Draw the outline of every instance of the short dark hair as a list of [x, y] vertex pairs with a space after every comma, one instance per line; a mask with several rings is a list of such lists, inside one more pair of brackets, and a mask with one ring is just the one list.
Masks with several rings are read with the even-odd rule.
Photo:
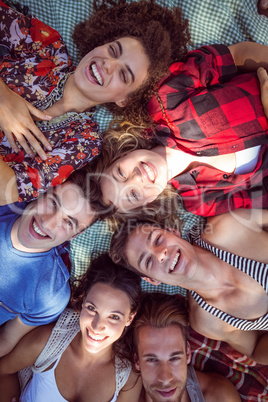
[[75, 28], [73, 35], [73, 39], [77, 46], [82, 57], [95, 48], [102, 45], [123, 37], [133, 37], [140, 41], [150, 62], [148, 77], [142, 85], [135, 91], [128, 96], [128, 101], [125, 108], [120, 108], [114, 103], [107, 104], [108, 108], [115, 114], [119, 116], [123, 115], [125, 119], [138, 124], [142, 122], [152, 123], [147, 110], [147, 104], [149, 100], [156, 91], [156, 85], [161, 78], [168, 72], [168, 68], [174, 61], [178, 61], [183, 59], [187, 52], [187, 43], [190, 37], [188, 30], [188, 21], [183, 21], [181, 11], [179, 7], [172, 7], [172, 9], [156, 4], [154, 0], [148, 0], [134, 1], [129, 3], [125, 0], [103, 0], [99, 2], [94, 0], [94, 11], [91, 17], [87, 21], [79, 23]]
[[133, 339], [135, 352], [137, 353], [138, 340], [139, 332], [142, 327], [165, 328], [172, 325], [177, 326], [180, 328], [185, 344], [187, 344], [189, 323], [188, 318], [188, 312], [186, 306], [186, 299], [180, 295], [171, 295], [160, 292], [158, 293], [145, 293], [134, 321], [133, 326]]
[[67, 181], [76, 185], [80, 188], [83, 194], [84, 198], [88, 200], [90, 207], [95, 214], [95, 217], [92, 222], [91, 225], [98, 220], [102, 220], [109, 217], [115, 213], [115, 209], [103, 202], [100, 196], [101, 192], [100, 185], [97, 179], [88, 171], [86, 167], [80, 169], [75, 171], [68, 177]]

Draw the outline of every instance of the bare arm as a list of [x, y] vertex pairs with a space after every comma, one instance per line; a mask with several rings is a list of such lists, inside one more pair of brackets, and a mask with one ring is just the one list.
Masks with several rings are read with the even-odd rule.
[[47, 149], [51, 150], [51, 146], [45, 137], [35, 124], [32, 116], [33, 116], [41, 120], [50, 120], [51, 117], [40, 111], [13, 91], [0, 79], [0, 126], [4, 132], [11, 146], [15, 152], [19, 151], [18, 147], [14, 141], [13, 134], [15, 135], [18, 141], [25, 151], [30, 156], [34, 156], [33, 152], [30, 148], [29, 144], [32, 146], [42, 159], [46, 159], [46, 155], [44, 151], [37, 140], [38, 138]]
[[130, 375], [126, 384], [120, 392], [118, 397], [117, 400], [119, 402], [130, 402], [128, 401], [135, 402], [139, 402], [141, 392], [142, 388], [142, 383], [140, 375], [132, 371]]
[[226, 323], [222, 320], [214, 316], [200, 307], [196, 301], [189, 295], [189, 321], [192, 328], [197, 332], [208, 338], [226, 342], [234, 349], [243, 354], [247, 356], [252, 357], [253, 352], [258, 342], [260, 335], [260, 331], [243, 331], [236, 328]]
[[53, 326], [50, 324], [45, 326], [39, 327], [27, 334], [8, 355], [5, 356], [0, 359], [0, 388], [1, 402], [10, 402], [15, 397], [17, 401], [19, 400], [20, 390], [17, 372], [22, 369], [33, 365], [46, 343], [50, 335]]
[[265, 331], [260, 338], [251, 356], [254, 360], [261, 364], [266, 365], [268, 365], [268, 332], [266, 331]]
[[12, 320], [8, 321], [0, 327], [0, 357], [5, 355], [11, 351], [25, 334], [26, 334], [35, 328], [35, 326], [30, 326], [23, 324], [18, 315], [17, 317]]
[[264, 45], [255, 42], [251, 42], [247, 41], [248, 42], [241, 42], [234, 45], [229, 46], [229, 49], [233, 57], [235, 64], [240, 70], [245, 72], [256, 71], [259, 67], [263, 67], [268, 71], [268, 47]]
[[12, 168], [7, 165], [4, 161], [0, 159], [0, 205], [5, 205], [10, 203], [17, 202], [19, 198], [16, 179], [15, 174]]
[[213, 373], [205, 373], [196, 371], [197, 376], [204, 398], [206, 402], [214, 402], [217, 400], [223, 402], [240, 402], [241, 400], [239, 394], [233, 384], [227, 379], [221, 375]]

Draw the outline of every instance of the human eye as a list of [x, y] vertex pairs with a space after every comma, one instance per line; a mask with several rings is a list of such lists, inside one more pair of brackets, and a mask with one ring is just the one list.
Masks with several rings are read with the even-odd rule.
[[126, 179], [126, 178], [119, 165], [118, 167], [118, 174], [120, 178], [125, 179]]
[[131, 193], [132, 197], [136, 200], [134, 201], [139, 201], [139, 199], [137, 193], [133, 190], [131, 190]]
[[158, 246], [160, 242], [161, 238], [161, 234], [158, 234], [155, 239], [154, 244], [156, 246]]
[[117, 57], [117, 53], [116, 48], [114, 45], [109, 45], [109, 52], [111, 56], [115, 58]]
[[176, 362], [180, 360], [180, 356], [174, 356], [169, 360], [172, 362]]
[[96, 313], [94, 312], [96, 312], [96, 308], [92, 305], [90, 304], [89, 303], [86, 307], [88, 311]]
[[116, 321], [117, 320], [121, 319], [120, 318], [118, 315], [114, 314], [112, 314], [112, 316], [111, 314], [109, 318]]
[[123, 70], [121, 70], [120, 73], [121, 80], [126, 84], [127, 84], [127, 75], [125, 71]]
[[53, 210], [56, 210], [57, 208], [57, 204], [54, 198], [53, 197], [49, 197], [48, 200], [48, 202], [50, 206]]
[[73, 230], [74, 228], [73, 222], [68, 219], [65, 219], [64, 221], [67, 227], [67, 230]]
[[145, 262], [146, 269], [148, 269], [150, 266], [152, 261], [152, 257], [151, 256], [147, 258]]
[[151, 363], [156, 363], [158, 361], [157, 358], [153, 357], [148, 357], [150, 358], [146, 358], [146, 362]]

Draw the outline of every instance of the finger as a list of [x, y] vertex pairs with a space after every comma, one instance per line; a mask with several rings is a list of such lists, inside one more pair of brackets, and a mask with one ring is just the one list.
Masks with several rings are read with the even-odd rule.
[[267, 72], [263, 67], [259, 67], [257, 70], [257, 75], [260, 82], [260, 85], [263, 85], [268, 78], [268, 76]]
[[28, 108], [31, 114], [32, 115], [36, 117], [41, 120], [50, 120], [53, 118], [49, 115], [48, 115], [44, 112], [43, 112], [36, 108], [31, 104], [27, 102], [28, 104]]
[[[29, 143], [34, 150], [41, 158], [41, 159], [46, 160], [47, 158], [47, 156], [44, 150], [36, 139], [34, 135], [29, 131], [24, 131], [26, 132], [22, 133], [24, 136], [19, 142], [23, 147], [26, 151], [26, 147], [25, 147], [26, 145], [28, 150], [29, 149], [31, 154], [28, 155], [30, 156], [34, 156], [33, 150], [28, 146], [27, 142]], [[41, 132], [42, 136], [44, 135]], [[26, 137], [26, 141], [25, 139]], [[23, 146], [22, 144], [23, 142]]]
[[6, 130], [5, 129], [4, 133], [11, 147], [15, 153], [18, 153], [19, 152], [19, 148], [16, 143], [12, 133]]
[[[33, 124], [28, 127], [28, 128], [30, 131], [34, 136], [35, 137], [31, 136], [32, 140], [28, 139], [31, 144], [37, 152], [39, 155], [40, 153], [40, 149], [41, 149], [40, 145], [35, 139], [35, 138], [39, 140], [44, 146], [46, 149], [51, 151], [52, 149], [52, 147], [45, 136], [44, 135], [35, 124]], [[44, 154], [44, 149], [43, 152]]]
[[22, 134], [16, 134], [17, 140], [21, 146], [24, 150], [27, 155], [31, 157], [34, 157], [34, 153], [30, 147], [24, 136], [23, 132]]

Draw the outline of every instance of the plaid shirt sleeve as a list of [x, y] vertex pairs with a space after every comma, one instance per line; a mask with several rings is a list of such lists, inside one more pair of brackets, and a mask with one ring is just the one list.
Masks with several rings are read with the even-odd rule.
[[210, 156], [231, 153], [260, 144], [266, 143], [268, 139], [266, 132], [268, 127], [266, 118], [264, 114], [260, 98], [259, 85], [255, 73], [237, 74], [237, 70], [228, 48], [222, 44], [212, 46], [206, 46], [188, 53], [186, 61], [175, 63], [170, 67], [170, 74], [159, 85], [159, 94], [164, 107], [164, 115], [155, 97], [149, 104], [149, 109], [153, 119], [157, 125], [157, 135], [163, 145], [173, 148], [178, 147], [190, 153], [200, 156]]

